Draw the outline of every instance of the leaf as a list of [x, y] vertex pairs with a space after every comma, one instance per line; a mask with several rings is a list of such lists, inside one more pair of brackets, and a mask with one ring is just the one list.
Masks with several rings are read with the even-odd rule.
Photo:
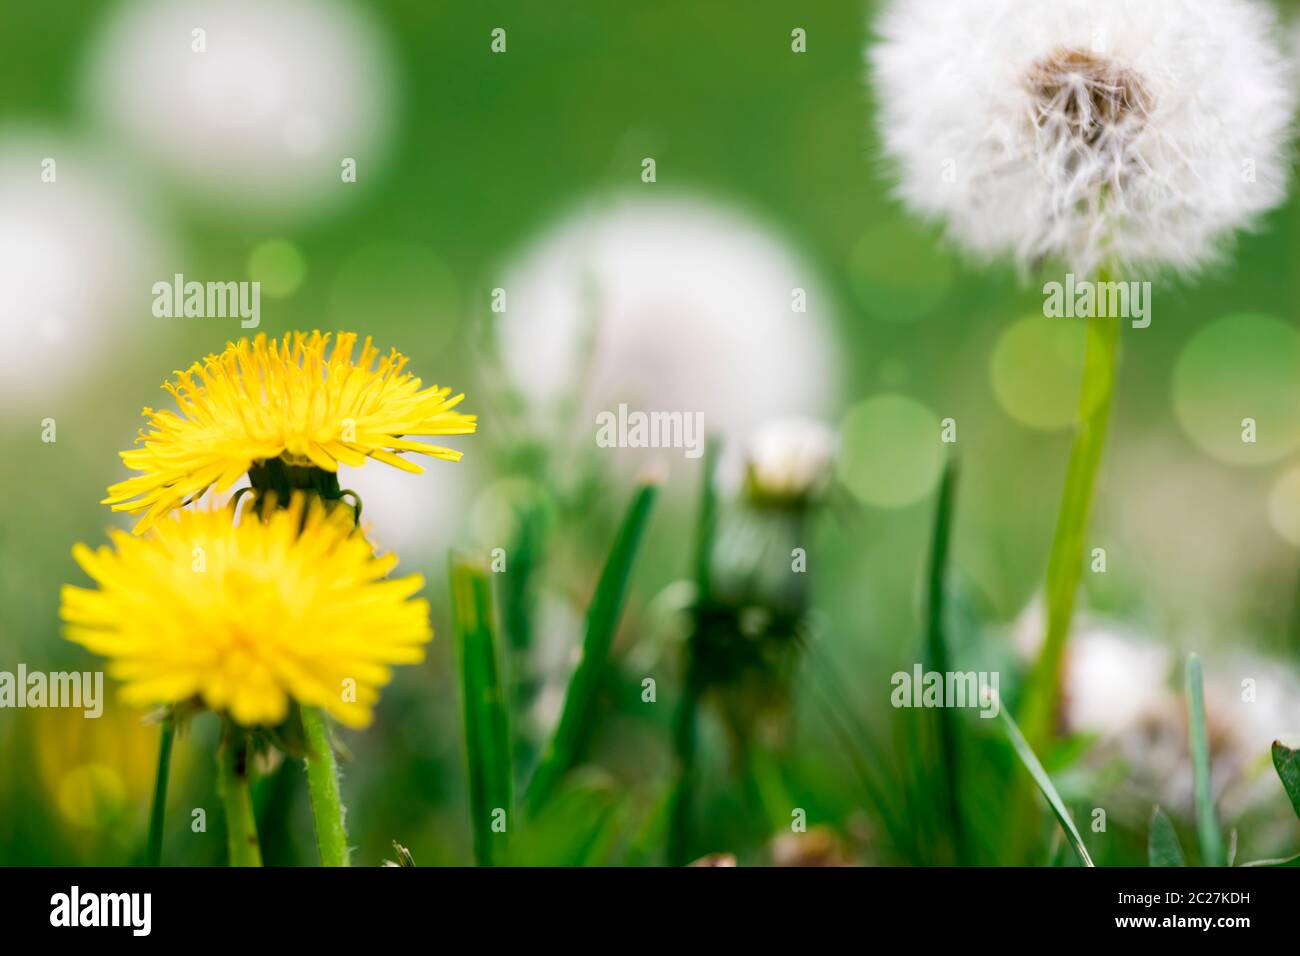
[[1202, 666], [1197, 654], [1189, 654], [1186, 664], [1186, 684], [1188, 703], [1189, 742], [1192, 756], [1198, 834], [1203, 866], [1224, 866], [1225, 860], [1221, 833], [1215, 816], [1211, 790], [1209, 749], [1205, 719]]
[[454, 623], [461, 678], [470, 809], [476, 861], [479, 866], [491, 866], [503, 848], [504, 833], [492, 828], [504, 811], [507, 828], [511, 812], [512, 768], [508, 722], [498, 663], [498, 638], [493, 612], [492, 595], [487, 570], [477, 563], [454, 554], [449, 565]]
[[538, 540], [541, 534], [541, 508], [531, 500], [519, 506], [515, 511], [516, 530], [510, 553], [510, 570], [503, 578], [501, 589], [502, 629], [511, 647], [524, 651], [532, 644], [532, 576], [537, 564]]
[[604, 775], [583, 770], [568, 777], [513, 839], [509, 848], [508, 862], [512, 866], [577, 867], [599, 865], [606, 862], [621, 819], [620, 812], [630, 799], [620, 795], [616, 786]]
[[1300, 853], [1293, 856], [1285, 858], [1263, 859], [1242, 864], [1243, 867], [1300, 867]]
[[1300, 751], [1288, 747], [1279, 741], [1275, 741], [1272, 746], [1272, 757], [1274, 765], [1284, 788], [1298, 816], [1300, 816]]
[[1186, 866], [1185, 858], [1176, 832], [1168, 815], [1158, 805], [1153, 808], [1149, 829], [1148, 844], [1148, 859], [1150, 867], [1181, 867]]
[[1002, 718], [1007, 735], [1017, 755], [1046, 799], [1082, 865], [1090, 867], [1094, 866], [1079, 832], [1061, 798], [1017, 724], [1004, 707], [999, 706], [999, 714]]
[[[532, 494], [515, 507], [515, 528], [508, 549], [508, 565], [494, 565], [493, 570], [503, 572], [496, 575], [501, 621], [502, 648], [506, 672], [509, 715], [526, 715], [533, 707], [541, 683], [526, 664], [533, 649], [536, 588], [540, 557], [543, 551], [544, 507], [539, 495]], [[528, 734], [520, 733], [512, 741], [514, 766], [531, 767], [536, 757], [536, 746]], [[513, 666], [519, 660], [522, 666]]]
[[[937, 499], [928, 576], [926, 651], [929, 667], [940, 674], [950, 671], [948, 646], [944, 629], [944, 601], [957, 474], [955, 457], [949, 457], [946, 463]], [[942, 784], [948, 828], [951, 834], [954, 853], [958, 866], [968, 863], [960, 791], [961, 756], [959, 718], [955, 708], [945, 707], [935, 709], [942, 758], [938, 763], [937, 773], [942, 776]]]
[[625, 515], [587, 611], [582, 656], [570, 682], [560, 719], [550, 742], [530, 782], [525, 800], [530, 815], [536, 813], [546, 801], [560, 779], [575, 763], [592, 721], [594, 707], [624, 603], [631, 571], [657, 490], [656, 485], [647, 483], [638, 489]]

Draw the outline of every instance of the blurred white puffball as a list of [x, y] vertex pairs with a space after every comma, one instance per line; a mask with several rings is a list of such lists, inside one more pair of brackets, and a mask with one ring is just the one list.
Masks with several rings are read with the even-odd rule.
[[519, 254], [502, 274], [507, 306], [500, 325], [503, 361], [543, 428], [563, 411], [565, 399], [577, 397], [577, 430], [594, 429], [593, 414], [627, 404], [630, 410], [701, 413], [707, 433], [742, 439], [776, 416], [824, 414], [834, 398], [838, 376], [833, 334], [834, 305], [815, 271], [763, 225], [738, 211], [694, 198], [623, 198], [590, 205], [549, 229]]
[[33, 129], [0, 134], [0, 289], [0, 326], [6, 345], [0, 352], [0, 392], [5, 410], [13, 412], [56, 395], [74, 394], [77, 373], [89, 366], [106, 342], [131, 342], [137, 337], [133, 323], [149, 321], [150, 289], [158, 274], [162, 227], [127, 185], [128, 174], [104, 153], [52, 132]]
[[217, 208], [270, 217], [316, 211], [350, 191], [343, 179], [344, 160], [356, 161], [358, 183], [379, 154], [391, 122], [393, 89], [388, 54], [370, 16], [362, 7], [333, 0], [142, 0], [120, 5], [110, 16], [90, 55], [86, 78], [87, 94], [97, 118], [132, 147], [138, 156]]
[[[1165, 646], [1118, 625], [1085, 616], [1078, 620], [1066, 649], [1063, 686], [1064, 720], [1070, 732], [1095, 734], [1104, 753], [1121, 753], [1130, 769], [1133, 783], [1170, 806], [1189, 811], [1192, 792], [1183, 658]], [[1216, 794], [1240, 809], [1271, 795], [1274, 782], [1251, 773], [1267, 763], [1272, 740], [1300, 736], [1300, 674], [1286, 663], [1239, 651], [1210, 653], [1203, 662], [1206, 722], [1211, 751], [1212, 779]], [[1025, 658], [1032, 658], [1042, 641], [1042, 601], [1036, 601], [1015, 624], [1014, 642]]]

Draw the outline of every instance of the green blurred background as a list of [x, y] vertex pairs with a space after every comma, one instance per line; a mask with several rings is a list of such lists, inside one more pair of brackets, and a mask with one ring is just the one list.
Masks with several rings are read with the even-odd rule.
[[[158, 13], [159, 4], [66, 0], [0, 8], [0, 234], [7, 361], [0, 414], [0, 669], [90, 669], [98, 664], [58, 636], [58, 592], [64, 582], [84, 583], [69, 550], [125, 523], [96, 502], [124, 472], [117, 461], [166, 376], [243, 333], [233, 319], [156, 319], [149, 287], [179, 271], [189, 278], [263, 281], [261, 332], [350, 328], [407, 353], [417, 375], [464, 390], [481, 423], [460, 466], [441, 463], [388, 508], [367, 498], [381, 546], [390, 527], [404, 570], [424, 572], [437, 635], [425, 664], [399, 670], [368, 731], [348, 733], [344, 793], [356, 862], [377, 865], [400, 840], [422, 866], [471, 861], [458, 691], [445, 587], [448, 548], [490, 548], [509, 540], [517, 501], [547, 499], [540, 624], [551, 661], [538, 681], [561, 693], [583, 610], [631, 487], [626, 470], [559, 448], [552, 434], [587, 434], [586, 420], [498, 427], [521, 400], [496, 361], [490, 291], [555, 221], [603, 196], [680, 200], [736, 211], [814, 271], [836, 394], [820, 413], [839, 434], [842, 507], [820, 511], [807, 547], [819, 640], [795, 686], [791, 744], [764, 766], [732, 767], [722, 746], [705, 747], [709, 783], [694, 848], [762, 863], [799, 854], [741, 829], [747, 791], [762, 791], [771, 834], [789, 831], [790, 807], [804, 808], [817, 842], [806, 854], [863, 863], [948, 862], [925, 791], [941, 768], [908, 741], [917, 712], [889, 708], [889, 675], [919, 659], [921, 584], [939, 472], [929, 422], [955, 418], [962, 469], [953, 546], [964, 659], [999, 668], [1014, 695], [1015, 640], [1039, 589], [1067, 454], [1080, 333], [1040, 319], [1042, 282], [966, 263], [890, 199], [862, 60], [872, 8], [856, 3], [496, 3], [234, 4], [223, 16], [266, 31], [267, 60], [219, 67], [248, 70], [247, 108], [275, 123], [277, 104], [255, 81], [289, 89], [296, 71], [342, 82], [292, 141], [301, 161], [264, 161], [256, 133], [184, 111], [186, 76], [148, 68], [169, 61], [117, 25]], [[1093, 686], [1133, 720], [1113, 728], [1079, 726], [1046, 761], [1082, 822], [1107, 807], [1108, 829], [1086, 835], [1098, 863], [1142, 862], [1151, 803], [1190, 820], [1190, 775], [1160, 710], [1132, 698], [1175, 692], [1178, 655], [1195, 648], [1224, 692], [1210, 701], [1223, 768], [1221, 813], [1241, 829], [1242, 856], [1277, 856], [1300, 847], [1300, 830], [1267, 766], [1267, 739], [1300, 731], [1297, 547], [1300, 543], [1300, 271], [1295, 270], [1300, 199], [1295, 194], [1221, 266], [1194, 283], [1157, 282], [1151, 328], [1125, 335], [1122, 376], [1091, 539], [1107, 550], [1107, 573], [1087, 575], [1084, 603], [1103, 636], [1094, 674], [1124, 674], [1132, 646], [1167, 655], [1169, 686]], [[681, 627], [663, 608], [665, 590], [685, 577], [700, 463], [676, 458], [641, 556], [586, 761], [551, 820], [518, 843], [521, 862], [660, 863], [656, 827], [673, 770], [670, 729]], [[68, 711], [0, 710], [0, 863], [121, 863], [140, 858], [158, 731], [111, 697], [98, 722]], [[980, 862], [1018, 862], [1021, 830], [1041, 862], [1052, 858], [1049, 821], [1005, 819], [1022, 772], [972, 713], [969, 813]], [[164, 861], [212, 865], [225, 860], [212, 763], [215, 721], [200, 719], [178, 744]], [[268, 864], [316, 861], [300, 768], [287, 761], [258, 783], [258, 803]], [[892, 793], [920, 795], [905, 817], [918, 836], [910, 849], [887, 842], [826, 710], [850, 711]], [[59, 158], [59, 185], [109, 199], [46, 211], [41, 158]], [[1260, 448], [1243, 451], [1232, 429], [1259, 407]], [[346, 39], [326, 57], [312, 53], [314, 17]], [[544, 739], [547, 708], [515, 718], [520, 738]], [[813, 669], [836, 673], [842, 693], [828, 702]], [[358, 157], [358, 182], [340, 183], [338, 155]], [[1260, 701], [1246, 704], [1235, 690], [1246, 677], [1260, 682]], [[207, 833], [190, 832], [191, 809], [207, 808]], [[336, 117], [354, 139], [328, 150]], [[657, 703], [640, 700], [645, 675], [658, 679]], [[507, 53], [490, 52], [495, 27], [507, 29]], [[791, 29], [806, 30], [807, 53], [791, 52]], [[218, 4], [183, 4], [198, 24]], [[640, 180], [645, 156], [657, 159], [656, 183]], [[57, 442], [42, 442], [43, 419], [57, 422]], [[893, 393], [919, 404], [866, 405]], [[158, 34], [185, 48], [188, 32]], [[780, 402], [781, 377], [762, 386]], [[723, 352], [693, 362], [741, 361]]]

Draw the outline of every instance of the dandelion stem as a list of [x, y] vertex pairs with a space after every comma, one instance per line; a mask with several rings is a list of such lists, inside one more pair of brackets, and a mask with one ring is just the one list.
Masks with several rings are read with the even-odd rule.
[[148, 866], [155, 867], [160, 865], [167, 793], [170, 769], [171, 755], [175, 729], [175, 718], [169, 712], [162, 722], [159, 753], [147, 841], [146, 861]]
[[[1086, 319], [1086, 340], [1079, 409], [1080, 421], [1074, 439], [1047, 568], [1046, 585], [1047, 625], [1045, 639], [1022, 706], [1022, 721], [1029, 744], [1040, 747], [1051, 734], [1060, 689], [1062, 661], [1083, 569], [1085, 542], [1092, 502], [1109, 420], [1118, 362], [1120, 318], [1100, 316]], [[1109, 280], [1106, 271], [1102, 269], [1099, 285]]]
[[308, 782], [308, 790], [320, 860], [323, 866], [350, 866], [350, 858], [339, 784], [339, 772], [325, 716], [319, 708], [303, 706], [301, 710], [301, 717], [308, 748], [305, 764]]
[[262, 863], [251, 796], [247, 741], [242, 732], [228, 724], [225, 728], [218, 753], [218, 789], [224, 805], [226, 820], [229, 866], [260, 867]]

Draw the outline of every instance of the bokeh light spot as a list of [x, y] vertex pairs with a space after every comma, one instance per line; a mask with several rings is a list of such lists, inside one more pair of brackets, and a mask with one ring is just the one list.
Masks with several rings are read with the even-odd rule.
[[60, 811], [68, 822], [81, 827], [96, 828], [107, 823], [119, 814], [125, 802], [125, 788], [119, 775], [111, 768], [103, 764], [92, 763], [80, 765], [69, 771], [63, 778], [58, 787], [57, 802]]
[[900, 508], [916, 502], [930, 494], [941, 472], [943, 453], [938, 417], [924, 404], [900, 394], [888, 393], [865, 399], [850, 410], [840, 424], [840, 455], [836, 463], [840, 480], [863, 502], [882, 508]]
[[[1300, 332], [1278, 319], [1267, 315], [1239, 314], [1222, 317], [1200, 330], [1184, 347], [1173, 373], [1172, 396], [1175, 413], [1185, 433], [1202, 450], [1219, 461], [1239, 465], [1260, 465], [1278, 461], [1300, 448]], [[1255, 442], [1243, 441], [1243, 420], [1252, 419], [1255, 424]]]
[[933, 311], [943, 301], [952, 283], [953, 268], [950, 259], [939, 250], [931, 237], [907, 223], [891, 221], [878, 224], [860, 238], [850, 253], [849, 269], [853, 289], [860, 306], [874, 317], [890, 321], [909, 321]]
[[292, 295], [300, 286], [306, 275], [306, 262], [300, 250], [291, 242], [276, 239], [265, 241], [256, 246], [249, 255], [247, 270], [251, 280], [261, 283], [262, 291], [269, 296], [281, 298]]
[[1015, 421], [1030, 428], [1046, 431], [1062, 429], [1072, 424], [1077, 416], [1085, 347], [1086, 328], [1082, 320], [1076, 320], [1032, 315], [1009, 325], [1000, 336], [991, 358], [991, 379], [993, 392], [1001, 408]]

